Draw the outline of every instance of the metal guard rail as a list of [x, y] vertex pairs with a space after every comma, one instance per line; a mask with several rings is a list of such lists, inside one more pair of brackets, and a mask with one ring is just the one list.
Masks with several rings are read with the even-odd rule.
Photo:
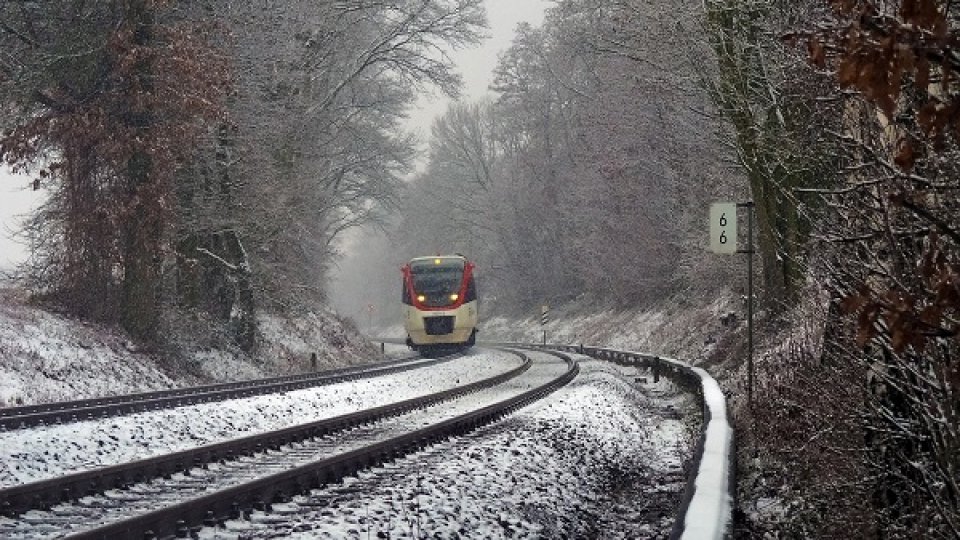
[[522, 344], [514, 343], [509, 345], [538, 349], [549, 349], [578, 353], [626, 366], [647, 368], [693, 390], [701, 403], [705, 426], [696, 447], [682, 502], [670, 538], [687, 540], [720, 539], [729, 536], [736, 485], [735, 474], [734, 433], [727, 416], [725, 397], [718, 383], [704, 370], [675, 359], [650, 354], [579, 345], [553, 344]]

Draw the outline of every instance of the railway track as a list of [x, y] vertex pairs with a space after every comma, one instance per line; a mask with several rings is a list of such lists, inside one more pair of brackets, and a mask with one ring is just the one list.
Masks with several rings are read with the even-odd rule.
[[212, 526], [248, 515], [252, 509], [264, 509], [291, 496], [340, 479], [366, 467], [396, 458], [443, 438], [472, 430], [557, 389], [575, 376], [579, 368], [571, 358], [556, 352], [557, 361], [533, 363], [523, 352], [511, 351], [524, 360], [521, 366], [483, 380], [422, 397], [273, 432], [112, 467], [0, 490], [0, 509], [7, 517], [0, 519], [0, 536], [7, 538], [53, 538], [68, 535], [78, 538], [141, 538], [183, 536], [200, 526]]
[[74, 422], [160, 409], [282, 392], [380, 376], [416, 368], [425, 367], [454, 359], [459, 355], [449, 355], [434, 359], [423, 359], [417, 356], [404, 357], [400, 359], [328, 371], [183, 388], [98, 398], [15, 407], [0, 408], [0, 431]]

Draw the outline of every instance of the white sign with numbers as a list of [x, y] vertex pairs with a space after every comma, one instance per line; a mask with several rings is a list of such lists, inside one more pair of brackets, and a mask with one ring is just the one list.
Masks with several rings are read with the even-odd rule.
[[712, 251], [719, 254], [733, 254], [737, 252], [737, 207], [736, 203], [713, 203], [710, 208], [710, 246]]

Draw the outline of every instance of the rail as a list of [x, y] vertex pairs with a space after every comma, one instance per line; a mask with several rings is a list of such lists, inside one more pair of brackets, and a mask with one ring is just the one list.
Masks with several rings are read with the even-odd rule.
[[74, 473], [62, 476], [0, 489], [0, 515], [12, 517], [34, 509], [46, 509], [58, 504], [111, 489], [120, 488], [159, 477], [185, 471], [219, 461], [228, 460], [311, 438], [341, 431], [432, 405], [500, 384], [525, 372], [531, 366], [531, 360], [516, 352], [523, 361], [521, 365], [506, 372], [472, 383], [459, 386], [432, 394], [264, 433], [229, 440], [131, 462]]
[[288, 500], [290, 496], [337, 481], [360, 470], [421, 449], [438, 441], [469, 432], [480, 426], [488, 424], [558, 389], [574, 378], [579, 371], [578, 363], [570, 357], [558, 352], [546, 351], [566, 361], [568, 368], [563, 375], [544, 384], [502, 401], [412, 432], [338, 455], [206, 495], [122, 521], [115, 522], [68, 536], [72, 539], [154, 538], [187, 537], [199, 525], [214, 526], [226, 519], [238, 519], [251, 508], [269, 508], [272, 502]]
[[389, 374], [420, 367], [426, 367], [455, 358], [455, 354], [428, 360], [412, 357], [323, 371], [259, 379], [121, 395], [5, 408], [0, 408], [0, 431], [74, 422], [201, 403], [213, 402], [321, 386]]

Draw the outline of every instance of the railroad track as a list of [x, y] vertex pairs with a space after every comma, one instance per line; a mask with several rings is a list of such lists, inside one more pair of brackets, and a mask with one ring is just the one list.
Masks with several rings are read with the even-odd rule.
[[7, 517], [0, 519], [0, 536], [7, 538], [40, 538], [69, 536], [77, 538], [141, 538], [185, 536], [197, 527], [221, 525], [225, 520], [247, 517], [252, 509], [264, 509], [293, 495], [338, 480], [361, 469], [401, 456], [441, 439], [472, 430], [549, 393], [570, 381], [579, 370], [572, 358], [551, 352], [563, 362], [541, 362], [533, 369], [531, 360], [522, 352], [510, 350], [524, 361], [520, 366], [490, 378], [415, 399], [295, 427], [136, 462], [0, 490], [0, 509]]
[[160, 409], [282, 392], [380, 376], [416, 368], [425, 367], [458, 358], [458, 353], [433, 359], [424, 359], [414, 356], [383, 362], [328, 371], [183, 388], [80, 400], [15, 407], [0, 408], [0, 431], [74, 422]]

